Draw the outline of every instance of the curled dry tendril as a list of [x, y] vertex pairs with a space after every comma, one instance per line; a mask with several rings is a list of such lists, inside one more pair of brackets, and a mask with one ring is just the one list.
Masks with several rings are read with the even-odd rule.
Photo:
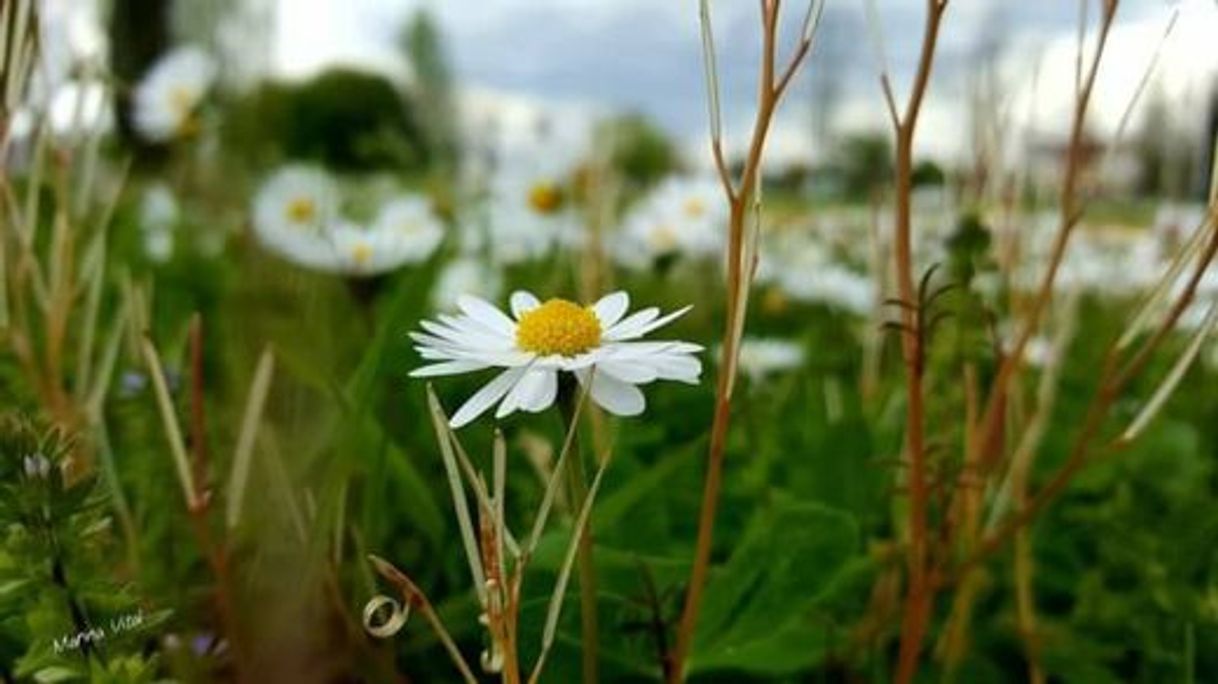
[[[388, 638], [393, 636], [405, 626], [409, 619], [411, 612], [410, 604], [403, 605], [393, 598], [383, 595], [377, 595], [368, 601], [363, 610], [362, 621], [364, 629], [372, 636], [378, 638]], [[386, 606], [390, 611], [389, 617], [378, 623], [378, 617]]]

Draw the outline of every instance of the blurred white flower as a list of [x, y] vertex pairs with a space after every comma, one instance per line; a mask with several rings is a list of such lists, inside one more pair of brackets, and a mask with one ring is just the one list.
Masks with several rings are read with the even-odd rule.
[[172, 191], [166, 184], [158, 182], [146, 187], [141, 197], [139, 212], [139, 221], [144, 251], [146, 256], [155, 263], [164, 263], [172, 257], [175, 240], [174, 232], [180, 218], [180, 210], [176, 199]]
[[178, 222], [180, 213], [176, 198], [169, 186], [162, 182], [155, 182], [146, 187], [141, 197], [140, 210], [140, 218], [141, 224], [145, 229], [156, 228], [171, 228]]
[[746, 338], [741, 341], [739, 352], [739, 369], [755, 383], [772, 374], [799, 368], [804, 363], [805, 355], [804, 348], [796, 342], [781, 339], [767, 338]]
[[207, 52], [196, 46], [184, 46], [171, 51], [154, 64], [135, 88], [133, 96], [133, 119], [135, 127], [141, 136], [152, 142], [165, 142], [177, 137], [193, 133], [197, 126], [197, 113], [204, 97], [212, 86], [217, 76], [217, 63]]
[[519, 290], [511, 295], [511, 317], [479, 297], [463, 296], [457, 300], [462, 313], [420, 323], [424, 331], [410, 333], [422, 358], [433, 362], [410, 373], [417, 378], [469, 373], [489, 368], [505, 369], [463, 404], [450, 420], [453, 427], [464, 426], [498, 403], [496, 418], [502, 418], [518, 410], [537, 413], [551, 406], [557, 397], [559, 371], [571, 372], [580, 384], [589, 386], [589, 397], [608, 412], [623, 416], [639, 415], [645, 408], [645, 397], [637, 386], [661, 379], [697, 384], [702, 364], [694, 355], [702, 347], [679, 341], [645, 342], [638, 339], [684, 314], [689, 306], [662, 317], [655, 306], [626, 316], [630, 298], [623, 292], [611, 293], [588, 307], [557, 297], [542, 303], [533, 294]]
[[1168, 244], [1177, 244], [1184, 241], [1200, 226], [1206, 215], [1205, 206], [1199, 203], [1165, 203], [1157, 209], [1153, 222], [1153, 231], [1158, 238]]
[[440, 273], [433, 288], [432, 303], [437, 310], [451, 311], [456, 310], [458, 299], [466, 293], [484, 299], [496, 299], [502, 290], [502, 276], [496, 268], [471, 257], [461, 257], [447, 264]]
[[[1089, 291], [1107, 297], [1124, 297], [1138, 294], [1155, 283], [1166, 267], [1161, 248], [1153, 236], [1143, 230], [1133, 234], [1121, 232], [1101, 233], [1095, 230], [1079, 229], [1071, 239], [1055, 280], [1055, 286], [1061, 291], [1078, 290]], [[1015, 275], [1014, 286], [1029, 292], [1040, 285], [1050, 258], [1047, 246], [1041, 245], [1039, 249], [1030, 253], [1025, 257]]]
[[821, 303], [860, 316], [868, 314], [874, 307], [875, 299], [875, 285], [868, 277], [836, 264], [830, 264], [815, 270], [788, 269], [780, 282], [788, 295], [797, 300]]
[[417, 263], [425, 260], [432, 255], [444, 237], [444, 227], [432, 210], [430, 203], [424, 197], [412, 196], [401, 196], [384, 204], [373, 223], [373, 231], [394, 245], [394, 250], [401, 263]]
[[613, 252], [618, 263], [631, 268], [645, 268], [651, 266], [657, 258], [677, 254], [691, 258], [700, 258], [713, 256], [721, 252], [728, 218], [728, 208], [717, 180], [709, 178], [670, 177], [663, 182], [627, 215]]
[[144, 230], [142, 237], [142, 244], [145, 255], [151, 262], [159, 264], [167, 263], [172, 257], [175, 244], [175, 237], [172, 231], [167, 229]]
[[369, 228], [340, 220], [323, 238], [329, 242], [334, 252], [334, 259], [320, 269], [355, 275], [373, 275], [393, 270], [405, 264], [419, 261], [419, 247], [406, 236], [376, 226]]
[[339, 206], [338, 188], [330, 175], [321, 169], [307, 166], [289, 165], [278, 170], [262, 185], [254, 201], [254, 223], [260, 238], [273, 243], [302, 234], [320, 234], [337, 219]]
[[[1042, 334], [1036, 334], [1029, 338], [1023, 353], [1023, 362], [1032, 367], [1042, 369], [1055, 361], [1058, 351], [1052, 340]], [[1005, 354], [1011, 354], [1018, 334], [1018, 328], [1013, 321], [1002, 326], [1001, 344]]]
[[578, 247], [582, 233], [578, 215], [574, 209], [571, 181], [577, 160], [572, 150], [543, 144], [534, 146], [527, 155], [517, 154], [501, 162], [490, 181], [485, 209], [485, 242], [490, 258], [500, 264], [513, 264], [546, 256], [555, 247]]
[[791, 235], [764, 245], [758, 276], [759, 281], [772, 283], [794, 300], [819, 303], [857, 315], [866, 315], [874, 310], [876, 295], [875, 284], [869, 276], [857, 272], [836, 260], [825, 248], [807, 236]]
[[333, 179], [324, 171], [310, 167], [290, 166], [277, 171], [264, 185], [254, 201], [254, 227], [259, 240], [265, 247], [291, 261], [311, 269], [357, 276], [370, 276], [390, 271], [408, 263], [418, 263], [432, 254], [443, 237], [443, 227], [423, 197], [400, 195], [383, 206], [371, 226], [360, 225], [345, 218], [339, 212], [339, 191]]
[[1047, 338], [1041, 335], [1037, 335], [1030, 338], [1025, 348], [1024, 359], [1028, 364], [1037, 368], [1044, 368], [1054, 361], [1057, 352], [1052, 342]]
[[52, 466], [50, 461], [40, 453], [36, 453], [31, 455], [26, 455], [23, 459], [23, 469], [26, 476], [31, 479], [46, 479], [50, 474]]

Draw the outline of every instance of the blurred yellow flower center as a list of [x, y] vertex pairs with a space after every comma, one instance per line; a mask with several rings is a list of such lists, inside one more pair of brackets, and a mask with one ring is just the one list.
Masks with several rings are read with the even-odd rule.
[[194, 108], [195, 102], [195, 96], [191, 90], [183, 87], [177, 87], [170, 90], [169, 95], [169, 103], [171, 108], [181, 117], [187, 117]]
[[312, 199], [307, 197], [293, 198], [287, 205], [286, 210], [286, 215], [291, 222], [298, 223], [310, 223], [314, 220], [316, 213], [316, 206]]
[[691, 218], [700, 218], [706, 211], [706, 204], [701, 198], [693, 197], [686, 200], [684, 206], [685, 214]]
[[195, 112], [196, 97], [190, 89], [178, 87], [169, 91], [169, 105], [179, 119], [177, 130], [178, 134], [184, 137], [192, 136], [198, 132], [200, 128], [199, 118]]
[[563, 201], [562, 189], [555, 183], [548, 181], [543, 181], [533, 185], [528, 192], [528, 203], [531, 208], [538, 213], [545, 215], [553, 214], [560, 209]]
[[357, 243], [352, 250], [352, 258], [357, 266], [365, 266], [370, 260], [373, 254], [372, 248], [365, 243]]
[[564, 299], [552, 298], [536, 308], [524, 313], [519, 319], [516, 335], [517, 345], [523, 350], [542, 355], [574, 356], [596, 347], [602, 338], [600, 321], [590, 307], [585, 307]]
[[649, 234], [647, 240], [650, 247], [656, 252], [665, 253], [673, 251], [677, 248], [678, 242], [676, 233], [671, 225], [664, 223], [656, 226]]

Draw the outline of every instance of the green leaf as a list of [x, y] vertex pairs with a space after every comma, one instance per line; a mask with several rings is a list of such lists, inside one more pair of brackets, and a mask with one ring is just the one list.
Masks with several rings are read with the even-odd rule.
[[52, 666], [40, 670], [34, 674], [34, 680], [40, 684], [51, 684], [57, 682], [68, 681], [80, 678], [84, 676], [81, 672], [67, 667], [59, 666]]
[[608, 529], [613, 527], [619, 519], [662, 485], [684, 464], [688, 463], [692, 451], [700, 447], [702, 443], [698, 442], [673, 451], [653, 466], [649, 467], [637, 476], [631, 478], [614, 491], [603, 496], [593, 512], [592, 523], [595, 529]]
[[820, 659], [834, 637], [831, 625], [814, 619], [813, 611], [857, 565], [849, 562], [858, 555], [859, 537], [857, 522], [847, 514], [816, 503], [780, 500], [756, 514], [725, 568], [713, 574], [707, 590], [691, 662], [692, 670], [733, 669], [757, 673], [778, 674], [806, 668]]

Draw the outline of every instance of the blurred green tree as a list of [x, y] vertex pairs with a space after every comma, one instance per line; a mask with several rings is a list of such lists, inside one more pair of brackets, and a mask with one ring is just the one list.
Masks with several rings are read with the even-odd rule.
[[887, 184], [893, 173], [893, 157], [891, 143], [887, 135], [872, 133], [863, 133], [849, 136], [842, 141], [836, 153], [836, 164], [842, 176], [843, 190], [850, 199], [863, 199], [871, 197], [877, 190]]
[[916, 163], [912, 172], [912, 183], [915, 188], [924, 187], [942, 187], [946, 182], [946, 175], [940, 166], [932, 161], [924, 160]]
[[1141, 195], [1175, 198], [1184, 197], [1191, 186], [1191, 177], [1195, 168], [1198, 146], [1190, 142], [1190, 135], [1182, 130], [1164, 94], [1159, 90], [1147, 104], [1141, 128], [1133, 144], [1138, 164], [1137, 190]]
[[287, 159], [318, 162], [342, 171], [363, 171], [393, 169], [415, 172], [425, 169], [431, 160], [412, 100], [403, 96], [388, 79], [376, 74], [345, 68], [333, 68], [301, 84], [268, 82], [235, 104], [226, 124], [227, 143], [234, 152], [257, 164], [273, 163]]
[[629, 182], [641, 186], [651, 185], [663, 177], [677, 170], [679, 163], [677, 151], [667, 135], [643, 115], [635, 113], [612, 118], [602, 125], [601, 134], [608, 137], [612, 142], [611, 160], [613, 165]]

